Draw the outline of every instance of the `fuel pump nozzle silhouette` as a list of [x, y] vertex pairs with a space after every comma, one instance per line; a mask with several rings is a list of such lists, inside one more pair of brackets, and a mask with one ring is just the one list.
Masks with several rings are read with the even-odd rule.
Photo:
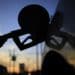
[[[29, 5], [23, 8], [20, 12], [18, 16], [18, 22], [21, 28], [21, 29], [16, 30], [6, 34], [2, 36], [0, 36], [0, 47], [2, 47], [7, 40], [7, 39], [12, 38], [13, 40], [16, 44], [20, 50], [23, 50], [31, 47], [38, 44], [39, 43], [43, 42], [44, 41], [45, 41], [47, 46], [54, 48], [58, 50], [62, 48], [63, 48], [63, 47], [65, 44], [67, 40], [74, 48], [75, 45], [74, 40], [75, 42], [75, 37], [74, 37], [66, 32], [64, 32], [60, 31], [60, 29], [62, 26], [63, 19], [63, 15], [62, 12], [58, 11], [56, 11], [56, 12], [52, 19], [51, 24], [50, 22], [50, 18], [48, 13], [46, 9], [43, 7], [42, 6], [33, 4], [34, 5]], [[53, 35], [58, 36], [64, 39], [62, 41], [60, 45], [57, 40], [53, 38], [50, 37]], [[19, 38], [20, 36], [25, 35], [27, 34], [30, 34], [30, 36], [28, 36], [25, 40], [21, 42]], [[24, 44], [28, 39], [32, 39], [32, 42], [30, 42], [26, 44]], [[52, 40], [57, 44], [55, 45], [49, 41]]]

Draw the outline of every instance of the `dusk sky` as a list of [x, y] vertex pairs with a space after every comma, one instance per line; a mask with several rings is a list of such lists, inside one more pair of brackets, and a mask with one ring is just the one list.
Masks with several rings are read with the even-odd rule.
[[[59, 0], [0, 0], [0, 35], [3, 35], [9, 33], [10, 31], [14, 31], [15, 30], [20, 29], [19, 25], [17, 20], [18, 16], [19, 13], [22, 8], [30, 4], [38, 4], [46, 8], [49, 13], [50, 16], [53, 16], [56, 10], [57, 7], [60, 11], [62, 7], [62, 11], [64, 12], [64, 18], [65, 16], [63, 24], [64, 27], [63, 27], [65, 31], [73, 33], [75, 33], [75, 20], [74, 22], [75, 18], [74, 20], [75, 15], [73, 11], [70, 11], [73, 9], [71, 9], [72, 7], [70, 9], [69, 5], [72, 6], [71, 0], [62, 0], [62, 2], [58, 5]], [[32, 69], [36, 69], [36, 47], [38, 46], [35, 46], [31, 48], [27, 49], [23, 51], [20, 51], [16, 45], [13, 41], [14, 40], [10, 39], [3, 45], [4, 46], [0, 48], [0, 64], [2, 64], [8, 67], [9, 67], [9, 63], [11, 63], [12, 66], [12, 63], [10, 59], [12, 58], [10, 57], [13, 53], [14, 51], [16, 55], [17, 56], [16, 65], [17, 67], [19, 63], [25, 63], [27, 66], [27, 68]], [[41, 52], [40, 50], [41, 44], [38, 45], [39, 55], [39, 64], [41, 61], [41, 56], [40, 52]], [[21, 40], [24, 39], [25, 35], [23, 35], [22, 37], [21, 35]], [[42, 48], [43, 50], [44, 46], [43, 44], [45, 43], [42, 43]], [[70, 46], [69, 48], [65, 48], [67, 49], [71, 49]], [[68, 3], [67, 5], [67, 1], [69, 1]], [[73, 10], [75, 9], [74, 7]], [[75, 0], [73, 0], [73, 1], [75, 1]], [[74, 4], [75, 2], [73, 2]], [[64, 4], [64, 8], [63, 6]], [[69, 15], [71, 16], [68, 16]]]
[[[46, 8], [49, 13], [50, 16], [54, 14], [55, 13], [58, 2], [58, 0], [0, 0], [0, 35], [3, 35], [9, 33], [11, 31], [18, 29], [20, 29], [19, 25], [17, 20], [18, 16], [19, 13], [22, 8], [30, 4], [39, 4]], [[0, 56], [1, 54], [0, 60], [0, 64], [2, 64], [6, 66], [7, 64], [9, 66], [10, 58], [12, 57], [8, 57], [13, 54], [14, 50], [17, 57], [16, 64], [21, 63], [25, 63], [31, 67], [32, 69], [31, 65], [34, 64], [34, 68], [36, 64], [36, 46], [23, 51], [20, 51], [15, 44], [12, 39], [10, 39], [8, 40], [7, 41], [4, 45], [4, 46], [0, 48]], [[21, 38], [21, 41], [24, 37], [23, 35]], [[40, 44], [38, 47], [39, 49], [40, 50]], [[40, 59], [41, 59], [40, 56], [39, 54], [39, 58]], [[6, 59], [1, 59], [1, 58], [5, 58]], [[39, 53], [41, 52], [39, 50]], [[29, 62], [29, 63], [26, 62], [30, 61]]]

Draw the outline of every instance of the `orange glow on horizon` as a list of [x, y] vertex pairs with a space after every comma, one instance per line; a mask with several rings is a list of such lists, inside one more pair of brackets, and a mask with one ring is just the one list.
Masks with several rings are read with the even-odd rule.
[[27, 59], [24, 55], [24, 57], [17, 58], [17, 59], [15, 63], [15, 67], [13, 67], [13, 61], [11, 61], [11, 59], [8, 54], [9, 53], [1, 52], [0, 53], [1, 57], [0, 58], [1, 61], [0, 62], [1, 65], [3, 65], [7, 67], [8, 71], [13, 72], [13, 70], [14, 68], [16, 72], [19, 72], [19, 65], [20, 63], [24, 63], [27, 71], [29, 71], [29, 72], [37, 69], [36, 64], [36, 56], [34, 59], [32, 55], [29, 55], [31, 56]]

